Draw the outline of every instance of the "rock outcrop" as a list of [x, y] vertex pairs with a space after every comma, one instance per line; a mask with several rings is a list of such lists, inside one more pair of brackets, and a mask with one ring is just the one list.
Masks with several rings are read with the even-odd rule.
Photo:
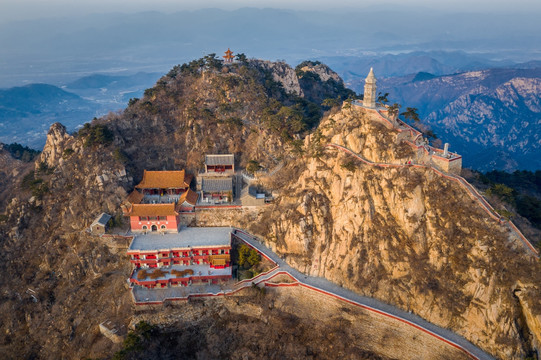
[[294, 94], [300, 96], [304, 95], [300, 85], [294, 69], [290, 67], [287, 63], [283, 62], [275, 62], [260, 60], [249, 60], [253, 63], [271, 72], [273, 77], [274, 81], [281, 83], [286, 92]]
[[343, 82], [339, 75], [326, 65], [321, 63], [315, 63], [315, 65], [309, 64], [300, 67], [301, 71], [314, 73], [314, 74], [318, 75], [321, 80], [325, 82], [331, 79], [337, 82]]
[[63, 152], [66, 148], [66, 144], [71, 137], [68, 133], [65, 126], [57, 122], [57, 123], [52, 124], [47, 134], [46, 143], [41, 154], [39, 158], [39, 162], [44, 162], [49, 167], [55, 167], [63, 162], [62, 156]]
[[[268, 244], [298, 269], [311, 275], [322, 276], [357, 292], [378, 298], [415, 313], [436, 324], [452, 329], [497, 357], [519, 359], [531, 352], [534, 345], [522, 332], [536, 333], [534, 320], [539, 314], [538, 309], [528, 308], [528, 321], [520, 320], [521, 308], [513, 295], [514, 285], [518, 279], [535, 284], [540, 284], [538, 265], [519, 242], [510, 240], [508, 231], [488, 216], [474, 200], [456, 183], [443, 178], [430, 169], [409, 167], [381, 168], [367, 165], [335, 149], [310, 153], [309, 149], [322, 146], [327, 142], [339, 143], [373, 162], [404, 163], [412, 151], [401, 143], [398, 134], [373, 121], [368, 113], [363, 115], [345, 109], [324, 121], [320, 126], [319, 146], [314, 145], [315, 133], [305, 143], [309, 155], [288, 166], [276, 176], [282, 177], [282, 192], [276, 203], [263, 214], [267, 227], [252, 227], [266, 238]], [[537, 285], [528, 289], [539, 296], [540, 290]]]

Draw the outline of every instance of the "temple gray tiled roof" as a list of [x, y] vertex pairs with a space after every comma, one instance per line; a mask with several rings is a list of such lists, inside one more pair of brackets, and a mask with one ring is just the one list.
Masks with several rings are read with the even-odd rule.
[[234, 165], [234, 155], [232, 154], [218, 154], [216, 155], [206, 155], [205, 158], [205, 163], [207, 166], [226, 165]]
[[127, 251], [156, 251], [172, 249], [184, 249], [202, 247], [208, 247], [231, 246], [231, 228], [225, 227], [183, 227], [179, 233], [163, 234], [153, 234], [135, 235]]
[[102, 213], [97, 217], [91, 225], [92, 226], [96, 225], [97, 224], [104, 226], [108, 223], [107, 222], [111, 219], [111, 216], [105, 213]]
[[201, 187], [202, 191], [207, 192], [218, 192], [233, 191], [233, 184], [232, 177], [228, 177], [226, 178], [203, 178]]

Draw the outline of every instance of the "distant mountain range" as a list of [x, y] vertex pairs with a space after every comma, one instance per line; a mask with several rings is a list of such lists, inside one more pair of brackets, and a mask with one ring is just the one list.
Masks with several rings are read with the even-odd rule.
[[[330, 59], [345, 77], [349, 77], [349, 87], [362, 94], [365, 74], [351, 70], [373, 65], [378, 79], [378, 91], [389, 92], [389, 101], [399, 103], [406, 107], [416, 107], [423, 122], [430, 125], [440, 139], [451, 144], [451, 149], [464, 155], [464, 165], [483, 171], [496, 169], [512, 171], [516, 169], [541, 170], [541, 65], [535, 61], [503, 68], [462, 72], [446, 76], [440, 73], [475, 66], [475, 56], [416, 53], [402, 56], [390, 56], [363, 63], [351, 57]], [[51, 123], [58, 121], [63, 123], [71, 130], [97, 116], [125, 107], [130, 98], [141, 97], [145, 89], [151, 87], [161, 75], [160, 73], [139, 73], [130, 75], [111, 75], [95, 74], [78, 79], [61, 88], [51, 85], [37, 84], [0, 90], [0, 142], [8, 143], [17, 142], [39, 149], [43, 146], [46, 132]], [[387, 74], [397, 73], [393, 68], [402, 71], [421, 70], [406, 76], [383, 77]]]
[[495, 69], [466, 72], [452, 75], [438, 76], [427, 73], [419, 73], [414, 75], [378, 80], [378, 91], [390, 93], [388, 97], [391, 103], [396, 102], [405, 106], [417, 108], [422, 121], [430, 126], [444, 142], [450, 142], [452, 149], [464, 155], [464, 165], [483, 171], [497, 169], [511, 171], [518, 169], [536, 170], [541, 168], [541, 67], [529, 69]]
[[63, 90], [55, 86], [44, 84], [32, 84], [26, 86], [0, 90], [0, 142], [9, 143], [16, 142], [35, 147], [43, 146], [46, 134], [51, 123], [58, 121], [64, 123], [72, 129], [82, 122], [91, 120], [94, 115], [98, 115], [98, 105], [77, 95]]
[[63, 89], [53, 85], [43, 84], [34, 84], [6, 89], [0, 89], [0, 142], [7, 143], [17, 142], [34, 148], [41, 149], [45, 142], [45, 136], [51, 124], [55, 122], [61, 122], [71, 131], [82, 124], [108, 112], [124, 108], [131, 97], [140, 97], [145, 89], [153, 85], [161, 75], [153, 73], [140, 73], [132, 75], [120, 76], [101, 75], [97, 74], [84, 77], [70, 83]]
[[513, 67], [517, 66], [521, 68], [541, 67], [541, 61], [533, 61], [523, 64], [517, 64], [509, 60], [495, 61], [484, 55], [473, 54], [462, 51], [414, 51], [405, 53], [380, 55], [346, 56], [326, 56], [317, 58], [332, 68], [341, 75], [345, 82], [355, 89], [362, 89], [366, 75], [371, 66], [375, 69], [378, 77], [394, 77], [426, 72], [435, 75], [442, 75], [468, 71], [499, 67]]

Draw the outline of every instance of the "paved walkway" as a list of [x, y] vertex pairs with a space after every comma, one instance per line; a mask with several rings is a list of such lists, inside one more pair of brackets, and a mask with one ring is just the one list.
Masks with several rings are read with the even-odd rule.
[[437, 174], [443, 177], [459, 183], [467, 192], [469, 196], [477, 202], [489, 216], [499, 223], [507, 227], [511, 232], [524, 246], [529, 253], [537, 258], [539, 257], [539, 252], [510, 220], [506, 220], [500, 216], [482, 195], [468, 182], [463, 178], [461, 176], [449, 173], [445, 173], [431, 166], [420, 164], [415, 164], [409, 165], [389, 163], [376, 163], [366, 159], [349, 149], [341, 145], [331, 143], [325, 146], [328, 148], [335, 148], [351, 155], [365, 164], [378, 167], [392, 167], [396, 168], [405, 167], [413, 167], [431, 169]]
[[287, 273], [302, 285], [313, 290], [325, 293], [343, 300], [360, 306], [368, 310], [374, 311], [382, 315], [394, 318], [399, 321], [406, 323], [420, 330], [428, 333], [453, 346], [462, 350], [475, 359], [494, 359], [494, 358], [462, 337], [453, 332], [430, 323], [418, 316], [401, 310], [395, 307], [373, 298], [363, 296], [341, 287], [323, 278], [319, 277], [308, 276], [295, 269], [290, 266], [271, 250], [265, 246], [253, 236], [239, 229], [236, 228], [235, 235], [256, 249], [277, 264], [279, 267], [274, 269], [263, 278], [257, 279], [257, 283], [273, 277], [278, 273]]

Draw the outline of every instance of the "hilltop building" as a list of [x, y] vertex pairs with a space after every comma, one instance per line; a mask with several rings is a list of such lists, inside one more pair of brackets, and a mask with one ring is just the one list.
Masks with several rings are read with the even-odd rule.
[[[230, 280], [232, 276], [230, 255], [231, 249], [231, 230], [227, 228], [180, 228], [180, 217], [182, 212], [193, 211], [199, 195], [190, 189], [191, 175], [186, 175], [184, 171], [145, 171], [142, 180], [129, 195], [123, 205], [124, 214], [130, 217], [131, 232], [135, 233], [127, 252], [134, 267], [130, 280], [131, 285], [150, 289], [197, 284], [215, 284]], [[215, 166], [214, 170], [221, 174], [229, 170], [221, 162]]]
[[364, 93], [363, 102], [363, 106], [370, 108], [376, 108], [376, 93], [377, 95], [376, 79], [372, 68], [370, 68], [370, 72], [365, 80]]
[[184, 228], [177, 234], [165, 234], [161, 236], [152, 234], [138, 235], [134, 237], [126, 253], [130, 256], [130, 261], [135, 267], [130, 278], [131, 286], [141, 286], [147, 288], [162, 288], [176, 286], [188, 286], [194, 284], [216, 284], [232, 279], [231, 254], [231, 228]]
[[[144, 170], [143, 179], [139, 184], [135, 186], [136, 189], [140, 189], [143, 195], [155, 195], [161, 197], [167, 196], [174, 198], [179, 195], [188, 190], [193, 177], [190, 175], [186, 175], [184, 170], [178, 171], [150, 171]], [[162, 199], [155, 198], [155, 200], [160, 200]]]
[[400, 132], [399, 138], [403, 141], [412, 146], [415, 152], [415, 156], [411, 161], [415, 164], [420, 164], [434, 167], [449, 173], [460, 174], [462, 167], [462, 156], [458, 154], [449, 151], [449, 144], [445, 144], [444, 149], [439, 149], [430, 145], [427, 139], [423, 137], [423, 133], [397, 118], [397, 112], [393, 113], [388, 105], [376, 104], [376, 80], [372, 67], [366, 79], [364, 90], [364, 98], [362, 102], [356, 100], [352, 104], [360, 111], [365, 113], [369, 112], [373, 114], [371, 119], [380, 123], [388, 128]]
[[205, 156], [205, 170], [197, 176], [197, 190], [200, 195], [201, 202], [205, 204], [214, 204], [231, 203], [233, 200], [233, 192], [235, 168], [233, 154], [212, 154]]
[[228, 49], [223, 57], [224, 59], [224, 63], [232, 63], [234, 58], [233, 53], [229, 48]]
[[205, 155], [205, 174], [224, 174], [231, 175], [235, 173], [234, 158], [234, 154], [215, 154], [211, 155]]
[[198, 194], [190, 189], [189, 187], [193, 177], [190, 175], [186, 175], [184, 170], [180, 171], [149, 171], [145, 170], [142, 181], [136, 186], [134, 191], [130, 193], [125, 202], [123, 208], [125, 216], [129, 216], [131, 231], [136, 233], [143, 232], [177, 233], [179, 228], [180, 220], [180, 214], [183, 212], [193, 212], [198, 198]]

